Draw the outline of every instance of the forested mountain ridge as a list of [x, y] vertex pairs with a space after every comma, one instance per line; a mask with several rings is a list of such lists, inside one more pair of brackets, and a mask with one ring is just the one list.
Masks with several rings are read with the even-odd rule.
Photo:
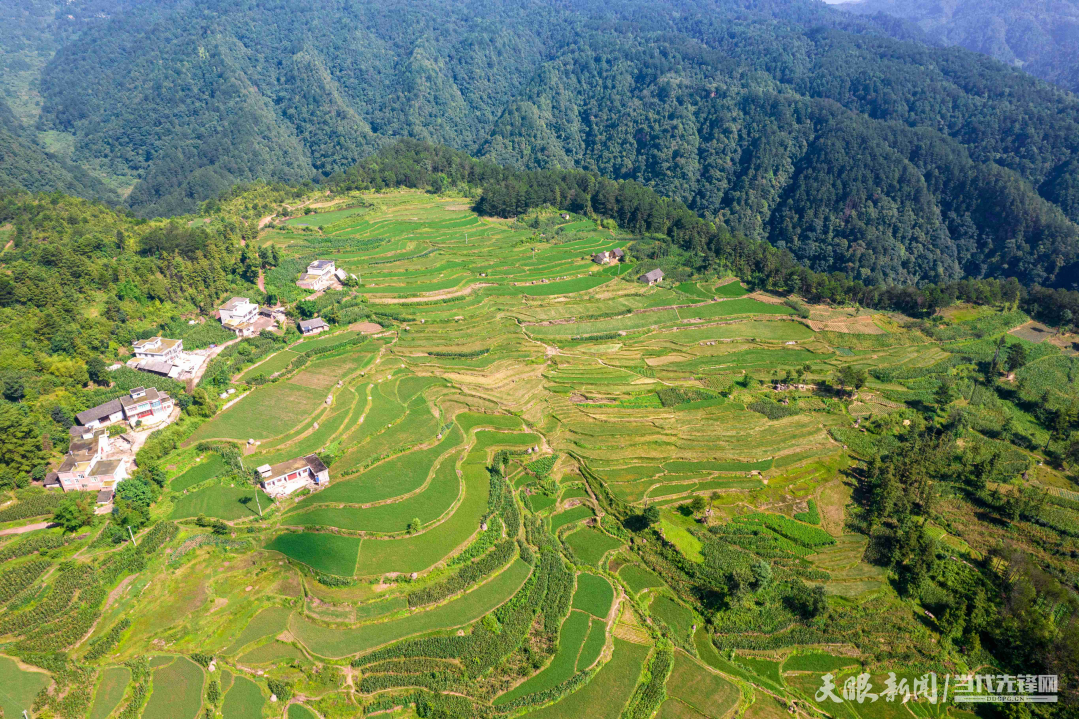
[[946, 45], [956, 45], [985, 54], [1070, 90], [1079, 89], [1079, 4], [1066, 0], [1026, 0], [1017, 3], [1004, 0], [938, 2], [934, 0], [864, 0], [839, 5], [840, 9], [859, 14], [883, 13], [915, 23], [930, 37]]
[[61, 47], [41, 75], [42, 111], [36, 129], [71, 139], [73, 162], [134, 188], [126, 202], [140, 215], [164, 215], [192, 211], [197, 201], [215, 196], [238, 181], [260, 178], [296, 182], [345, 170], [392, 139], [405, 136], [446, 144], [516, 168], [586, 168], [616, 179], [636, 179], [753, 239], [784, 246], [815, 271], [843, 270], [866, 282], [942, 282], [965, 276], [1016, 276], [1025, 282], [1073, 286], [1079, 249], [1079, 104], [1074, 97], [998, 63], [958, 49], [936, 49], [912, 42], [908, 25], [847, 15], [813, 2], [496, 4], [400, 2], [371, 6], [341, 1], [330, 5], [287, 2], [254, 6], [227, 0], [197, 7], [154, 3], [91, 26]]

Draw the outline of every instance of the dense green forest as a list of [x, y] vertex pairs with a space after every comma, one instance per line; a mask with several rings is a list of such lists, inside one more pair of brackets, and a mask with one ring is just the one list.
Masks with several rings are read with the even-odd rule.
[[1065, 0], [1026, 0], [1022, 3], [1005, 0], [969, 0], [951, 3], [917, 0], [863, 0], [839, 4], [840, 9], [859, 14], [883, 13], [912, 22], [925, 32], [928, 37], [946, 45], [956, 45], [988, 55], [1072, 91], [1079, 89], [1079, 40], [1073, 32], [1079, 5]]
[[[961, 49], [938, 49], [918, 42], [919, 32], [883, 16], [857, 17], [809, 1], [650, 4], [578, 2], [554, 7], [521, 3], [245, 3], [226, 1], [199, 4], [103, 4], [99, 20], [72, 26], [45, 18], [18, 48], [27, 71], [5, 75], [8, 97], [16, 97], [38, 58], [37, 94], [16, 108], [25, 131], [118, 190], [131, 190], [125, 201], [140, 217], [188, 212], [238, 182], [257, 178], [293, 182], [330, 178], [399, 136], [440, 143], [519, 169], [582, 169], [639, 182], [750, 239], [768, 240], [816, 271], [843, 271], [868, 284], [946, 282], [968, 277], [1014, 276], [1027, 283], [1073, 287], [1079, 250], [1079, 128], [1076, 98], [1004, 65]], [[95, 190], [53, 183], [57, 188], [93, 197]], [[28, 175], [12, 162], [8, 181]]]

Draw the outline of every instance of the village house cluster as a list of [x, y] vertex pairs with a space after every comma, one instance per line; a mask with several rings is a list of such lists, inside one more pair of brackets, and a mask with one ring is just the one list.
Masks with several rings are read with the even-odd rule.
[[61, 488], [65, 491], [99, 491], [98, 502], [105, 503], [110, 501], [116, 484], [129, 476], [129, 468], [133, 462], [134, 450], [132, 440], [125, 436], [110, 436], [110, 427], [126, 424], [132, 428], [156, 427], [171, 420], [175, 406], [172, 397], [154, 388], [137, 387], [122, 396], [76, 414], [77, 425], [70, 429], [71, 439], [68, 452], [59, 468], [46, 476], [45, 487]]

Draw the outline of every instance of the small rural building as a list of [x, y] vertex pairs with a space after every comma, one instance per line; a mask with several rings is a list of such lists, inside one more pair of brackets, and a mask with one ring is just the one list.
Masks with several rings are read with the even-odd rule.
[[592, 256], [592, 261], [597, 264], [605, 265], [610, 264], [614, 264], [623, 261], [625, 256], [624, 250], [617, 248], [609, 251], [604, 251], [597, 253]]
[[657, 268], [641, 276], [638, 281], [650, 285], [654, 285], [663, 279], [664, 275], [663, 271]]
[[219, 317], [223, 327], [234, 332], [240, 337], [253, 336], [256, 332], [254, 324], [259, 312], [259, 306], [245, 297], [234, 297], [219, 308]]
[[295, 284], [302, 288], [312, 290], [321, 290], [330, 286], [337, 278], [337, 272], [334, 260], [316, 260], [309, 264], [306, 271]]
[[288, 460], [274, 465], [263, 465], [257, 468], [261, 485], [268, 495], [275, 498], [286, 496], [302, 488], [309, 486], [319, 487], [329, 483], [328, 468], [316, 454]]
[[316, 318], [309, 320], [303, 320], [298, 323], [299, 330], [304, 335], [314, 335], [326, 330], [330, 329], [330, 325], [321, 318]]
[[135, 369], [164, 377], [175, 378], [179, 376], [182, 371], [182, 367], [167, 361], [146, 360], [139, 363], [135, 366]]
[[76, 414], [76, 420], [82, 429], [91, 429], [109, 425], [124, 420], [123, 407], [118, 399], [114, 399]]
[[263, 317], [268, 318], [276, 322], [284, 322], [286, 318], [285, 309], [279, 306], [275, 307], [268, 307], [264, 306], [259, 309], [259, 315]]
[[158, 361], [169, 362], [178, 357], [183, 349], [182, 339], [177, 340], [164, 338], [156, 336], [142, 340], [136, 340], [133, 344], [134, 354], [136, 358]]

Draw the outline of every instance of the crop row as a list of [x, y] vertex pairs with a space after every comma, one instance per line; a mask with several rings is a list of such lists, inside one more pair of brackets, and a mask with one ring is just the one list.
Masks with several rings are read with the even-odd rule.
[[817, 547], [835, 544], [835, 539], [823, 530], [780, 515], [760, 513], [755, 513], [736, 518], [738, 522], [758, 523], [763, 525], [785, 538], [809, 548]]
[[809, 499], [807, 511], [793, 514], [795, 519], [813, 525], [821, 525], [821, 519], [818, 506], [815, 499]]
[[0, 562], [5, 562], [9, 560], [39, 552], [44, 552], [64, 546], [69, 540], [61, 535], [52, 535], [46, 534], [15, 542], [0, 549]]
[[647, 719], [653, 715], [665, 698], [665, 687], [667, 679], [673, 665], [673, 650], [668, 647], [658, 648], [654, 655], [648, 670], [650, 678], [644, 683], [639, 685], [631, 701], [630, 707], [622, 715], [628, 719]]
[[440, 583], [426, 587], [408, 595], [408, 606], [412, 608], [434, 603], [468, 588], [504, 565], [513, 557], [516, 546], [514, 540], [504, 540], [495, 546], [494, 550], [477, 560], [466, 565], [452, 577]]
[[5, 604], [29, 586], [49, 568], [50, 562], [43, 560], [32, 560], [0, 574], [0, 604]]
[[40, 516], [52, 514], [65, 496], [59, 492], [43, 492], [45, 493], [22, 494], [16, 504], [0, 511], [0, 523], [15, 521]]
[[410, 659], [414, 657], [425, 657], [439, 659], [458, 659], [469, 675], [476, 676], [497, 664], [520, 644], [542, 608], [545, 612], [545, 632], [557, 632], [558, 622], [549, 628], [548, 612], [563, 605], [567, 610], [572, 587], [572, 576], [565, 568], [560, 557], [554, 552], [544, 551], [537, 568], [514, 597], [474, 626], [471, 634], [464, 636], [444, 636], [410, 640], [379, 650], [353, 661], [353, 666], [364, 666], [389, 659]]
[[763, 415], [771, 420], [775, 420], [798, 414], [799, 412], [796, 407], [779, 403], [767, 398], [764, 398], [747, 405], [747, 409]]
[[92, 642], [90, 649], [85, 656], [86, 661], [94, 661], [102, 657], [117, 645], [123, 632], [129, 627], [131, 623], [129, 619], [125, 617], [111, 627], [109, 631], [103, 636]]
[[691, 402], [701, 401], [715, 399], [719, 396], [714, 393], [703, 389], [670, 387], [657, 391], [656, 393], [663, 407], [672, 407]]
[[0, 623], [0, 635], [13, 634], [24, 635], [63, 614], [74, 599], [77, 592], [96, 583], [96, 574], [91, 566], [74, 563], [66, 563], [59, 566], [57, 575], [43, 601], [27, 611], [9, 614]]
[[542, 480], [547, 478], [553, 469], [559, 457], [556, 453], [531, 462], [526, 465], [526, 469], [538, 478]]
[[43, 625], [14, 645], [15, 649], [21, 653], [30, 652], [42, 653], [59, 651], [76, 643], [89, 632], [100, 615], [100, 608], [106, 597], [106, 591], [97, 584], [79, 592], [77, 610], [60, 615], [58, 619]]
[[129, 546], [120, 552], [109, 557], [101, 567], [104, 585], [109, 585], [123, 576], [141, 571], [146, 566], [149, 556], [171, 539], [176, 536], [179, 530], [178, 526], [172, 522], [160, 522], [150, 530], [137, 546]]

